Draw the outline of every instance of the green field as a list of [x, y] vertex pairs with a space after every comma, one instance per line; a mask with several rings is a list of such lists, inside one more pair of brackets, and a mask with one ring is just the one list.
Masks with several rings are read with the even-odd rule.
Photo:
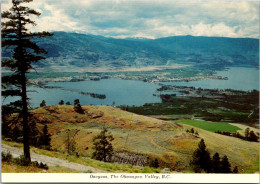
[[194, 120], [180, 120], [176, 122], [189, 125], [206, 130], [212, 132], [219, 131], [232, 132], [236, 132], [237, 130], [241, 130], [241, 129], [233, 125], [227, 124], [229, 123], [215, 122], [204, 121]]

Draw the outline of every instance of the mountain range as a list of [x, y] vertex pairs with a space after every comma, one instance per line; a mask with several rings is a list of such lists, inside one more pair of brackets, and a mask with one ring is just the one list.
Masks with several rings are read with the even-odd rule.
[[[48, 50], [47, 59], [36, 64], [38, 68], [43, 68], [50, 71], [75, 71], [87, 68], [123, 68], [136, 67], [159, 66], [166, 66], [174, 64], [187, 64], [198, 65], [205, 64], [213, 66], [251, 66], [258, 67], [259, 57], [259, 40], [250, 38], [237, 38], [215, 37], [176, 36], [154, 39], [128, 38], [122, 39], [110, 38], [101, 36], [62, 32], [54, 32], [53, 37], [47, 37], [33, 40], [41, 47]], [[7, 49], [3, 49], [2, 54], [2, 58], [10, 57], [12, 52]]]

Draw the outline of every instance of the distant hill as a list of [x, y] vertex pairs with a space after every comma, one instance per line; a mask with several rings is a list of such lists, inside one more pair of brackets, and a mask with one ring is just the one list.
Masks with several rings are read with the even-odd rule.
[[[35, 40], [39, 45], [48, 51], [47, 60], [37, 63], [37, 65], [46, 69], [50, 69], [57, 70], [66, 68], [69, 70], [76, 70], [80, 68], [113, 67], [113, 68], [140, 67], [160, 65], [170, 65], [174, 63], [191, 64], [203, 64], [227, 66], [239, 66], [243, 65], [252, 66], [258, 66], [259, 57], [258, 53], [259, 49], [259, 39], [243, 38], [206, 37], [182, 36], [178, 36], [155, 39], [149, 39], [131, 38], [122, 39], [108, 38], [100, 36], [61, 32], [54, 32], [54, 36]], [[11, 54], [10, 50], [3, 49], [2, 58], [9, 57]]]

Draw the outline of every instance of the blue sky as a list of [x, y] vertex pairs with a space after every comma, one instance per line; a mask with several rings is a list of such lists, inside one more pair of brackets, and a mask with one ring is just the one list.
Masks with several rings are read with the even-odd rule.
[[[120, 38], [131, 37], [138, 37], [155, 38], [179, 35], [208, 36], [241, 37], [259, 38], [259, 1], [206, 1], [202, 0], [192, 1], [184, 0], [180, 1], [172, 0], [98, 0], [35, 0], [29, 5], [43, 14], [35, 20], [38, 26], [29, 28], [35, 31], [59, 31], [76, 32]], [[2, 11], [9, 9], [11, 0], [2, 0]]]

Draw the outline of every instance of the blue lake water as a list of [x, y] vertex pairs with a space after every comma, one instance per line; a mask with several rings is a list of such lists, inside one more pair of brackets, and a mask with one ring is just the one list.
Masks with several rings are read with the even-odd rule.
[[160, 87], [160, 86], [156, 84], [147, 83], [140, 81], [130, 80], [126, 80], [114, 78], [112, 79], [105, 79], [97, 81], [91, 81], [69, 82], [52, 82], [48, 83], [48, 86], [53, 86], [60, 87], [66, 90], [72, 90], [78, 92], [87, 92], [99, 94], [105, 94], [107, 98], [103, 99], [93, 98], [89, 96], [83, 95], [79, 95], [75, 93], [71, 96], [66, 93], [66, 96], [61, 96], [58, 98], [62, 98], [66, 101], [70, 101], [73, 104], [75, 98], [79, 98], [81, 103], [82, 104], [105, 105], [112, 105], [113, 102], [115, 102], [115, 105], [142, 105], [148, 102], [161, 102], [160, 98], [152, 95], [156, 93], [156, 89]]
[[[69, 101], [72, 105], [75, 99], [79, 98], [81, 105], [87, 105], [91, 104], [96, 105], [112, 105], [114, 101], [116, 106], [121, 105], [132, 105], [139, 106], [148, 103], [152, 103], [161, 102], [161, 99], [157, 96], [152, 95], [157, 94], [155, 90], [161, 87], [158, 84], [142, 82], [143, 81], [115, 79], [103, 79], [99, 81], [62, 82], [48, 82], [48, 86], [58, 87], [64, 90], [56, 89], [46, 89], [34, 87], [29, 87], [29, 91], [38, 91], [36, 92], [29, 92], [27, 97], [31, 98], [31, 107], [38, 107], [42, 100], [45, 100], [47, 105], [56, 105], [60, 100]], [[215, 79], [186, 82], [164, 82], [164, 84], [183, 86], [191, 86], [212, 89], [227, 89], [248, 90], [259, 89], [259, 70], [255, 68], [233, 67], [225, 71], [221, 71], [217, 72], [217, 75], [228, 77], [228, 80], [213, 80]], [[107, 99], [99, 99], [77, 93], [78, 92], [87, 92], [101, 94], [105, 94]], [[2, 99], [2, 103], [5, 104], [17, 99], [13, 98]], [[63, 91], [65, 90], [70, 90], [71, 91]]]
[[[64, 90], [59, 89], [55, 89], [31, 87], [27, 90], [38, 92], [29, 92], [28, 96], [31, 100], [31, 107], [38, 107], [42, 100], [45, 100], [47, 105], [56, 105], [62, 100], [64, 100], [65, 104], [68, 100], [72, 105], [75, 99], [79, 98], [81, 105], [91, 105], [89, 104], [98, 105], [112, 105], [114, 101], [116, 106], [121, 105], [134, 105], [138, 106], [142, 105], [146, 103], [150, 103], [161, 102], [161, 99], [157, 96], [152, 95], [156, 93], [156, 89], [161, 87], [157, 84], [153, 84], [140, 81], [119, 79], [113, 78], [115, 79], [105, 79], [98, 81], [91, 81], [69, 82], [49, 82], [46, 86], [58, 87], [64, 89]], [[105, 94], [106, 98], [104, 99], [94, 98], [90, 96], [77, 93], [78, 92], [87, 92], [101, 94]], [[3, 104], [8, 103], [12, 100], [18, 100], [12, 97], [4, 100], [2, 99]], [[71, 91], [64, 91], [65, 90], [70, 90]]]
[[246, 91], [255, 89], [258, 90], [259, 88], [259, 69], [255, 68], [237, 67], [232, 67], [227, 70], [223, 71], [218, 71], [216, 75], [221, 76], [228, 77], [228, 80], [219, 80], [213, 79], [196, 81], [184, 82], [161, 82], [164, 84], [180, 86], [187, 86], [191, 87], [192, 86], [197, 88], [214, 89], [229, 89], [242, 90]]

